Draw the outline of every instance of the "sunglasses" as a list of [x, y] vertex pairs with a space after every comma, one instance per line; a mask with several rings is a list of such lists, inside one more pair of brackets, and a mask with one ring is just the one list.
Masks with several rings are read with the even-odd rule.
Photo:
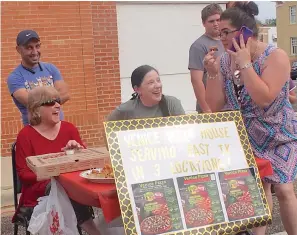
[[49, 100], [45, 102], [41, 103], [41, 106], [54, 106], [56, 103], [61, 104], [61, 99], [60, 98], [56, 98], [56, 99]]

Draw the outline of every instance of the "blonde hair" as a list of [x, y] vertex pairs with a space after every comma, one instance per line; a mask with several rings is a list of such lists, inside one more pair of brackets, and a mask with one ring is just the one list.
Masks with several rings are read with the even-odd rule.
[[29, 91], [28, 96], [28, 103], [27, 105], [29, 122], [32, 126], [37, 125], [41, 123], [41, 118], [39, 110], [40, 110], [40, 106], [44, 103], [55, 98], [59, 98], [59, 94], [57, 90], [53, 87], [49, 86], [43, 86], [41, 87], [36, 87]]

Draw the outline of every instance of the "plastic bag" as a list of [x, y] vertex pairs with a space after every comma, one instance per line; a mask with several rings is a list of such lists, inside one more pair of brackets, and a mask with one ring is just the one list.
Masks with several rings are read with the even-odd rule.
[[34, 235], [36, 234], [49, 235], [79, 235], [77, 228], [77, 221], [76, 216], [71, 203], [63, 187], [53, 178], [51, 180], [51, 190], [49, 196], [42, 197], [38, 199], [39, 203], [34, 209], [31, 217], [28, 229], [29, 232]]

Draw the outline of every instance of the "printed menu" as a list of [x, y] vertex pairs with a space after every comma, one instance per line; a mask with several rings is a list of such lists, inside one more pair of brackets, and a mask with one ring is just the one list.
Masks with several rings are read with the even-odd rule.
[[219, 195], [218, 186], [216, 180], [215, 174], [210, 174], [195, 175], [182, 177], [177, 178], [178, 185], [181, 198], [184, 215], [187, 228], [191, 228], [209, 225], [219, 223], [225, 222], [225, 220]]
[[223, 172], [218, 173], [224, 200], [224, 203], [229, 221], [239, 220], [251, 217], [259, 216], [265, 214], [264, 208], [255, 178], [254, 168], [246, 168], [248, 169], [235, 170]]
[[162, 180], [154, 181], [149, 182], [136, 184], [132, 184], [132, 189], [141, 233], [143, 235], [154, 235], [178, 230], [183, 229], [182, 221], [178, 204], [178, 202], [174, 184], [173, 179], [166, 179]]

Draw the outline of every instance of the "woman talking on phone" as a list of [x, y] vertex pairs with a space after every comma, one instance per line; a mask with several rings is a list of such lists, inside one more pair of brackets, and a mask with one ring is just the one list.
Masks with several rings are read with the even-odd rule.
[[[272, 206], [271, 184], [275, 185], [275, 191], [279, 202], [282, 221], [288, 235], [297, 235], [297, 200], [294, 191], [293, 184], [297, 171], [297, 123], [292, 106], [289, 101], [289, 91], [290, 65], [288, 57], [284, 51], [273, 46], [257, 40], [258, 32], [257, 24], [254, 16], [258, 14], [258, 8], [256, 4], [251, 2], [236, 2], [229, 8], [222, 13], [220, 22], [221, 40], [227, 51], [219, 58], [215, 58], [213, 52], [209, 52], [205, 57], [204, 62], [208, 75], [206, 90], [206, 100], [213, 112], [218, 112], [226, 105], [229, 110], [240, 110], [246, 127], [251, 145], [255, 156], [269, 160], [273, 166], [274, 174], [263, 178], [263, 185], [271, 210]], [[254, 230], [257, 235], [265, 234], [265, 227], [261, 227]], [[252, 30], [252, 36], [247, 39], [248, 30]], [[245, 31], [241, 31], [242, 26], [246, 26]]]

